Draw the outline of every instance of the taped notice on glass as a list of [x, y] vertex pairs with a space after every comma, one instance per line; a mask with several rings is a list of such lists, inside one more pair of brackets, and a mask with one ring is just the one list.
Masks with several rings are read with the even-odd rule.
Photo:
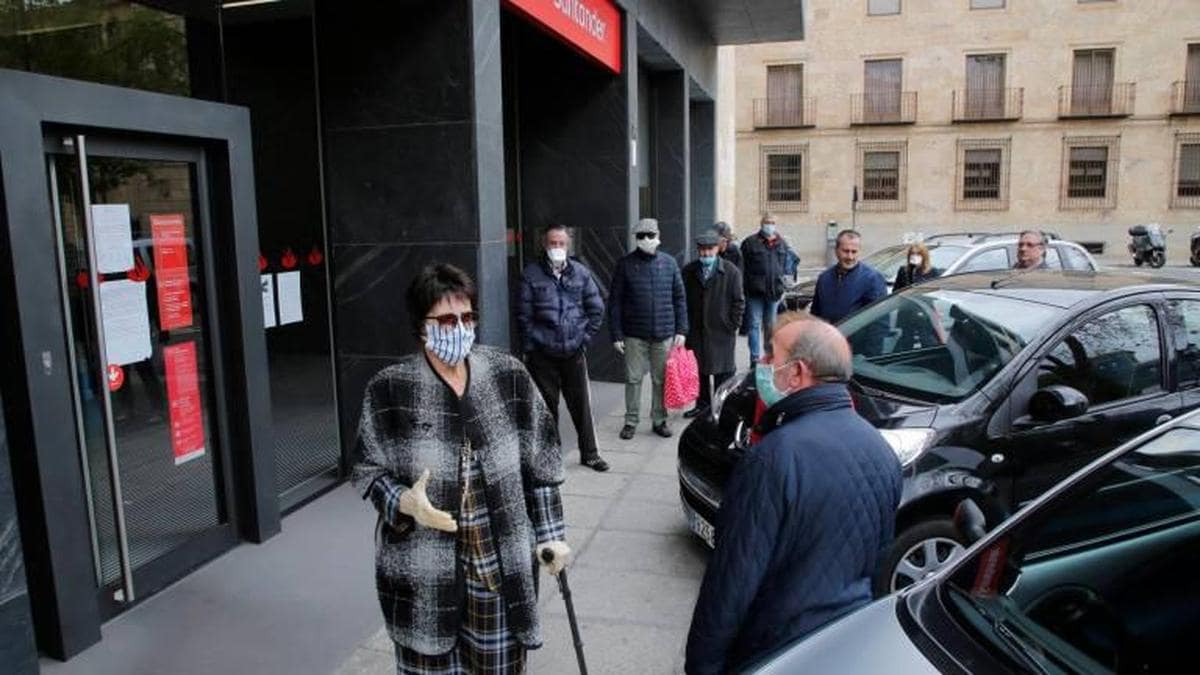
[[179, 465], [205, 455], [205, 433], [203, 421], [202, 399], [199, 384], [196, 346], [193, 341], [163, 347], [163, 360], [166, 377], [172, 445], [175, 465]]
[[150, 358], [152, 352], [146, 283], [123, 279], [100, 283], [99, 287], [107, 365], [123, 366]]
[[275, 298], [274, 275], [268, 274], [264, 274], [260, 276], [262, 300], [262, 305], [264, 320], [264, 328], [270, 328], [277, 325], [275, 307]]
[[134, 267], [130, 209], [128, 204], [99, 204], [91, 206], [93, 235], [96, 251], [96, 262], [98, 274], [122, 273]]
[[276, 282], [279, 312], [278, 323], [282, 325], [303, 321], [300, 271], [278, 273]]

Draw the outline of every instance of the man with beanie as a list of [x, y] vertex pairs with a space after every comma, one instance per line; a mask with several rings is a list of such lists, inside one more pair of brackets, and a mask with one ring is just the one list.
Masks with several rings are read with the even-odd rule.
[[590, 386], [587, 367], [586, 348], [603, 323], [604, 304], [599, 287], [590, 270], [581, 262], [568, 256], [571, 239], [566, 227], [560, 223], [548, 226], [543, 236], [544, 253], [539, 260], [527, 266], [523, 272], [517, 314], [526, 366], [557, 423], [560, 391], [565, 400], [577, 433], [581, 464], [598, 471], [608, 471], [609, 465], [599, 454], [590, 402]]
[[777, 231], [776, 219], [772, 213], [766, 213], [761, 217], [760, 229], [756, 234], [746, 237], [741, 244], [742, 267], [747, 308], [748, 334], [751, 368], [757, 363], [761, 355], [764, 338], [769, 339], [774, 325], [778, 303], [784, 293], [784, 284], [781, 277], [787, 273], [790, 249], [787, 243]]
[[641, 384], [648, 369], [652, 379], [652, 430], [661, 437], [669, 437], [673, 434], [667, 424], [663, 389], [667, 355], [671, 346], [683, 346], [688, 328], [688, 321], [683, 284], [678, 266], [673, 257], [657, 250], [660, 244], [658, 224], [654, 218], [643, 218], [634, 226], [635, 250], [618, 260], [612, 279], [609, 302], [609, 324], [614, 348], [625, 357], [626, 385], [626, 404], [625, 423], [620, 433], [621, 438], [627, 440], [633, 438], [639, 419]]
[[718, 255], [723, 259], [728, 261], [741, 270], [742, 266], [742, 258], [740, 250], [736, 244], [732, 228], [729, 224], [723, 221], [718, 221], [713, 228], [713, 232], [719, 237], [719, 242]]
[[683, 414], [687, 418], [695, 417], [710, 406], [713, 390], [732, 376], [736, 369], [734, 353], [738, 328], [741, 322], [745, 303], [740, 272], [734, 264], [719, 256], [720, 237], [715, 233], [705, 233], [696, 237], [698, 259], [685, 266], [682, 273], [687, 303], [687, 312], [690, 320], [686, 346], [694, 352], [698, 362], [700, 378], [700, 394], [695, 407]]

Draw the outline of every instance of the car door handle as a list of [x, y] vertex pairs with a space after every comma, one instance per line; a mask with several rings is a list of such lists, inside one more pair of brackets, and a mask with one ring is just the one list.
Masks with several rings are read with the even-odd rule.
[[1078, 424], [1084, 424], [1089, 425], [1104, 422], [1107, 418], [1106, 414], [1099, 413], [1094, 414], [1090, 414], [1079, 417], [1074, 421]]
[[1161, 425], [1169, 422], [1173, 417], [1169, 414], [1161, 414], [1155, 421], [1155, 425]]

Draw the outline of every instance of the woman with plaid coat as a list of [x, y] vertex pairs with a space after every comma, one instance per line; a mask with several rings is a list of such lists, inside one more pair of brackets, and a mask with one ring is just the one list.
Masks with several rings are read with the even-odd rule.
[[376, 585], [388, 631], [396, 646], [398, 674], [521, 673], [524, 669], [526, 650], [541, 645], [534, 574], [543, 549], [553, 552], [553, 562], [541, 564], [555, 575], [568, 560], [559, 490], [564, 474], [557, 432], [552, 416], [523, 365], [514, 357], [493, 348], [474, 346], [476, 292], [472, 280], [460, 269], [442, 263], [422, 269], [408, 290], [407, 308], [424, 350], [380, 371], [366, 387], [351, 480], [379, 513], [376, 531]]

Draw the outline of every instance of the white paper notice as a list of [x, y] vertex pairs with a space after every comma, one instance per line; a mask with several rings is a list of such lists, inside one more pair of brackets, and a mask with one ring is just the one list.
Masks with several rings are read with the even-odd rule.
[[97, 257], [97, 266], [99, 274], [107, 274], [124, 272], [134, 267], [130, 211], [128, 204], [101, 204], [91, 206], [93, 231]]
[[275, 309], [275, 298], [274, 275], [268, 274], [264, 274], [260, 276], [261, 282], [262, 301], [264, 320], [264, 328], [270, 328], [277, 325]]
[[283, 325], [303, 321], [300, 271], [278, 273], [277, 278], [279, 309], [279, 324]]
[[126, 365], [150, 358], [152, 352], [146, 283], [123, 279], [100, 283], [100, 292], [107, 365]]

